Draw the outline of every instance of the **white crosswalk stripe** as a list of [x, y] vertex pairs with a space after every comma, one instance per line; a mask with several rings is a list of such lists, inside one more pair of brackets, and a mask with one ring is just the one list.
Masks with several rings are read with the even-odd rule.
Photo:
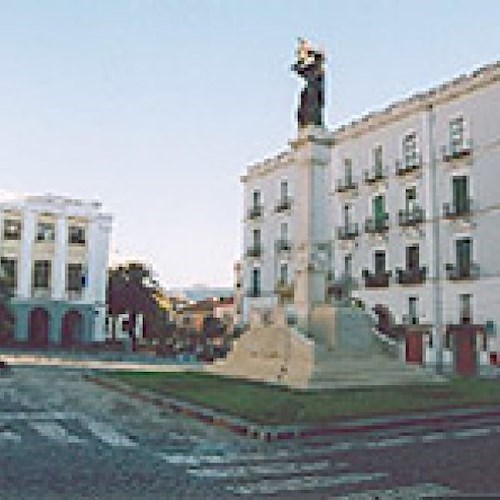
[[410, 486], [404, 486], [395, 488], [380, 490], [368, 490], [361, 492], [352, 493], [345, 495], [334, 497], [331, 500], [371, 500], [375, 499], [382, 500], [399, 500], [403, 499], [408, 500], [418, 500], [429, 497], [430, 498], [443, 495], [456, 494], [458, 492], [446, 486], [432, 483], [423, 483]]
[[87, 441], [75, 435], [70, 434], [67, 430], [58, 423], [56, 422], [50, 421], [48, 422], [29, 422], [30, 427], [34, 429], [43, 436], [58, 442], [66, 444], [77, 444], [86, 442]]
[[136, 447], [137, 443], [129, 438], [129, 437], [116, 431], [111, 425], [105, 423], [92, 420], [82, 419], [82, 421], [89, 431], [95, 435], [100, 440], [104, 443], [114, 447], [122, 447], [129, 448]]
[[328, 476], [303, 476], [285, 479], [267, 479], [255, 482], [237, 485], [230, 485], [226, 486], [226, 490], [241, 495], [272, 494], [288, 491], [305, 491], [328, 487], [343, 485], [352, 485], [375, 480], [387, 477], [388, 473], [378, 472], [372, 473], [350, 473]]
[[260, 465], [247, 465], [223, 467], [216, 467], [194, 468], [188, 469], [188, 474], [199, 477], [222, 478], [231, 478], [244, 477], [254, 475], [274, 475], [297, 474], [315, 472], [326, 469], [331, 465], [329, 460], [307, 463], [285, 462]]
[[1, 431], [0, 432], [0, 442], [4, 441], [11, 442], [20, 442], [22, 437], [18, 434], [10, 430], [3, 430]]

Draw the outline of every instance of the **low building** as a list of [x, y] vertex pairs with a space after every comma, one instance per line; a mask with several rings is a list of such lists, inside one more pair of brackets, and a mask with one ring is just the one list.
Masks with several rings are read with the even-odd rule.
[[[101, 342], [105, 339], [106, 297], [106, 277], [109, 241], [113, 217], [101, 211], [101, 204], [52, 195], [22, 195], [0, 192], [0, 255], [3, 278], [10, 292], [10, 312], [13, 317], [13, 330], [2, 337], [3, 343], [29, 345], [35, 347], [45, 347], [49, 345], [71, 345], [75, 343]], [[1, 314], [7, 314], [5, 304]]]

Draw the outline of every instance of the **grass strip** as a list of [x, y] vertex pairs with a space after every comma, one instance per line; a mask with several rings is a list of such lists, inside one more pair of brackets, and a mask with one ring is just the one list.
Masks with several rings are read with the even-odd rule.
[[432, 410], [449, 407], [465, 407], [469, 406], [500, 403], [500, 381], [456, 378], [439, 385], [422, 385], [302, 391], [260, 383], [201, 373], [110, 372], [106, 376], [119, 380], [137, 389], [144, 389], [163, 395], [194, 403], [263, 425], [276, 425], [311, 424], [331, 422], [340, 418], [355, 417], [363, 417], [419, 411]]

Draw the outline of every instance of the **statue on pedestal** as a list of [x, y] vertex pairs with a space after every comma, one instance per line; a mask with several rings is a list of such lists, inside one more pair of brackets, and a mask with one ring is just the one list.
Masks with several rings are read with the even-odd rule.
[[296, 61], [292, 66], [292, 70], [305, 80], [305, 85], [300, 94], [300, 102], [297, 113], [297, 119], [299, 128], [303, 128], [309, 125], [323, 126], [324, 92], [324, 56], [323, 52], [317, 49], [313, 49], [310, 43], [306, 39], [299, 38], [299, 44], [296, 53]]

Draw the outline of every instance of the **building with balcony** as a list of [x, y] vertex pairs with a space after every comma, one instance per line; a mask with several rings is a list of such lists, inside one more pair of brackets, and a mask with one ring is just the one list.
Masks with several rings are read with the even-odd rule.
[[[9, 288], [10, 302], [10, 313], [13, 317], [12, 331], [2, 337], [3, 341], [40, 347], [44, 347], [50, 344], [67, 345], [103, 341], [106, 333], [106, 289], [109, 240], [112, 220], [111, 216], [102, 212], [100, 203], [49, 195], [38, 196], [20, 195], [2, 192], [0, 196], [0, 255], [3, 278]], [[7, 314], [3, 304], [1, 314]]]
[[301, 323], [314, 304], [334, 302], [348, 294], [368, 311], [383, 311], [389, 325], [421, 335], [423, 363], [435, 363], [436, 339], [444, 346], [443, 361], [447, 366], [468, 364], [455, 358], [453, 336], [473, 335], [474, 360], [485, 364], [489, 351], [500, 351], [500, 342], [495, 333], [500, 317], [497, 303], [500, 298], [500, 237], [495, 229], [500, 222], [500, 194], [497, 166], [500, 162], [500, 62], [486, 66], [431, 90], [414, 95], [329, 132], [325, 130], [301, 130], [288, 149], [273, 158], [250, 166], [243, 177], [245, 217], [243, 230], [244, 248], [242, 264], [244, 322], [253, 308], [282, 306]]

